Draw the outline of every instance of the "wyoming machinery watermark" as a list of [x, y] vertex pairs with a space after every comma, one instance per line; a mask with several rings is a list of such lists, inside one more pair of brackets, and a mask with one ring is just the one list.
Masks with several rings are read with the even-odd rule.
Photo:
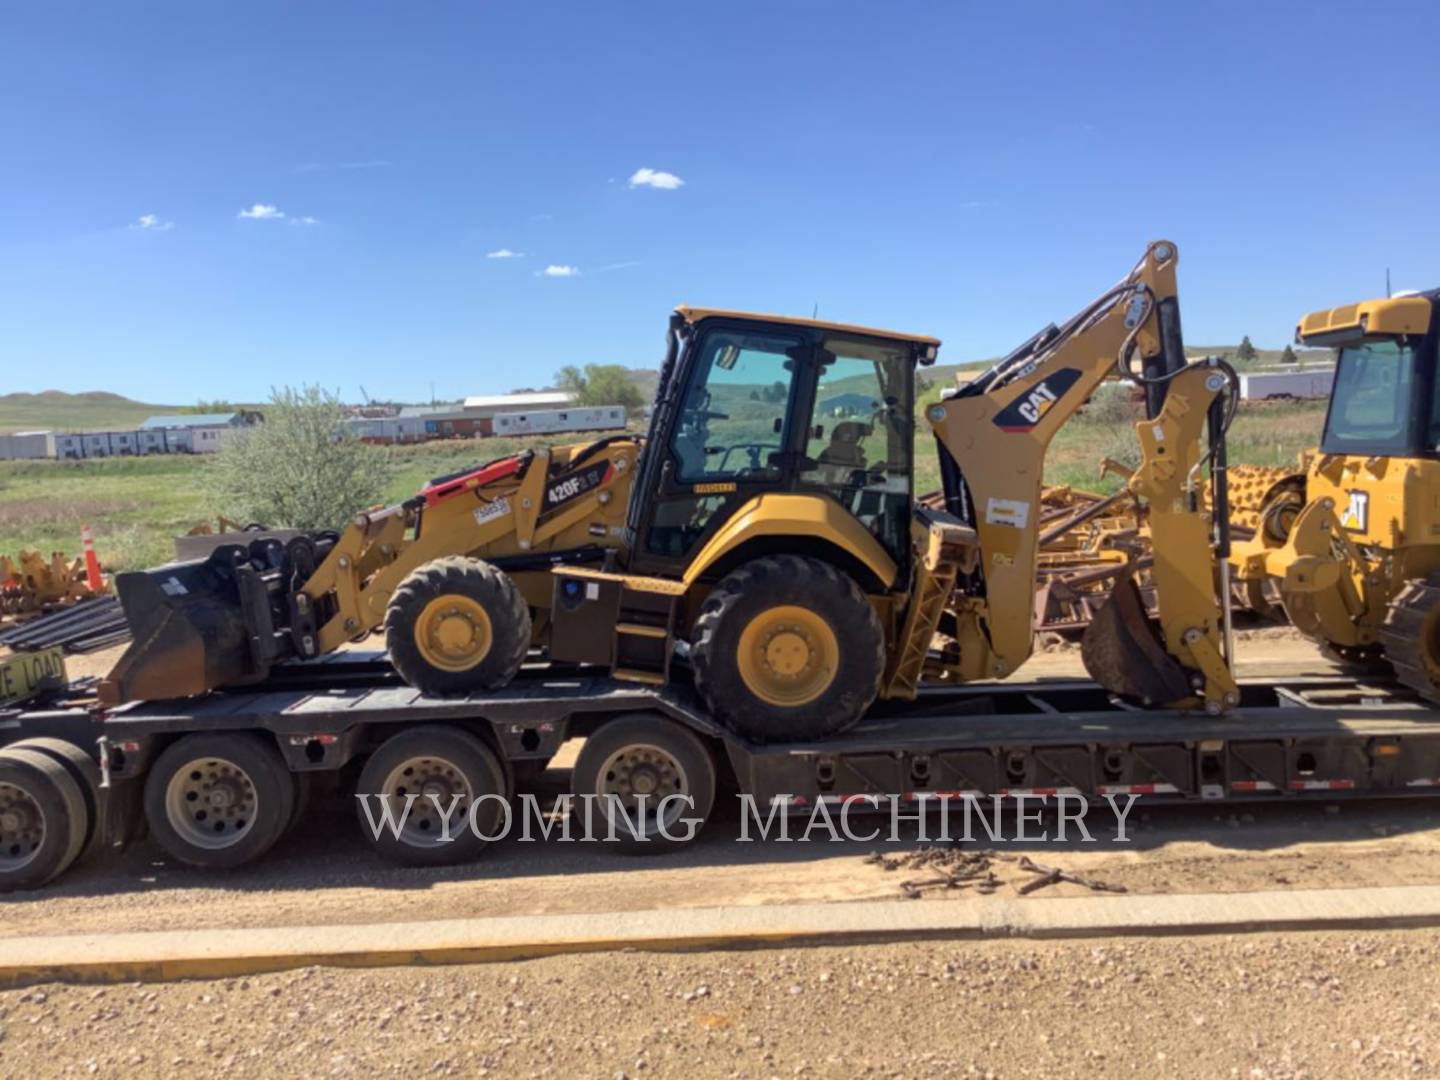
[[[1097, 801], [1079, 793], [977, 795], [973, 794], [853, 795], [836, 802], [777, 796], [763, 808], [752, 794], [741, 794], [738, 841], [888, 843], [949, 843], [987, 841], [992, 843], [1101, 842], [1086, 823], [1092, 812], [1106, 808], [1114, 826], [1108, 842], [1129, 843], [1127, 824], [1139, 794], [1105, 795]], [[388, 835], [397, 841], [422, 832], [430, 843], [448, 843], [468, 833], [487, 843], [512, 838], [522, 842], [689, 843], [707, 821], [689, 794], [671, 794], [658, 799], [639, 794], [626, 799], [614, 794], [558, 795], [547, 808], [532, 792], [511, 798], [489, 793], [470, 800], [461, 795], [411, 794], [402, 797], [365, 793], [355, 795], [375, 841]]]

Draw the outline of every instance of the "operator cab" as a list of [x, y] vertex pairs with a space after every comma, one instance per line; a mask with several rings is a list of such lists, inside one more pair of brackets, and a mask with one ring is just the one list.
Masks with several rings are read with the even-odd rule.
[[769, 493], [813, 493], [835, 501], [866, 527], [901, 566], [907, 562], [913, 485], [914, 366], [935, 362], [938, 339], [820, 321], [681, 306], [671, 321], [671, 345], [630, 510], [632, 571], [663, 575], [678, 575], [708, 538], [751, 499]]
[[1436, 344], [1440, 331], [1440, 290], [1354, 304], [1306, 315], [1297, 329], [1296, 343], [1337, 349], [1337, 366], [1320, 449], [1325, 454], [1377, 457], [1440, 457], [1440, 387], [1436, 378]]

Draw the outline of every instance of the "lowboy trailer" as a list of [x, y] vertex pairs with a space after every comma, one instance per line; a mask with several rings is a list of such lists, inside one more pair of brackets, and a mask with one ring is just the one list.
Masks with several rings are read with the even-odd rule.
[[536, 665], [500, 691], [461, 697], [428, 697], [402, 683], [381, 655], [350, 652], [277, 667], [266, 684], [182, 700], [145, 702], [106, 711], [62, 693], [42, 707], [0, 715], [0, 889], [41, 886], [93, 849], [127, 844], [148, 832], [172, 856], [194, 865], [226, 869], [257, 859], [304, 816], [308, 785], [323, 776], [359, 796], [419, 797], [402, 829], [362, 830], [381, 855], [410, 864], [441, 865], [473, 860], [486, 842], [458, 824], [449, 842], [440, 839], [442, 821], [427, 807], [489, 802], [475, 823], [488, 834], [501, 810], [489, 796], [512, 799], [524, 777], [549, 762], [568, 738], [586, 739], [571, 775], [575, 795], [614, 796], [593, 805], [650, 806], [634, 818], [644, 841], [620, 828], [618, 847], [652, 851], [688, 842], [655, 808], [667, 793], [689, 798], [674, 816], [705, 820], [721, 789], [751, 795], [757, 807], [810, 815], [818, 803], [867, 805], [893, 796], [914, 803], [929, 796], [1138, 795], [1150, 804], [1440, 795], [1440, 712], [1388, 683], [1357, 682], [1353, 675], [1241, 680], [1241, 705], [1227, 716], [1127, 708], [1091, 682], [1063, 680], [926, 689], [912, 702], [883, 703], [853, 730], [819, 742], [764, 746], [716, 725], [683, 683], [656, 689], [580, 670]]

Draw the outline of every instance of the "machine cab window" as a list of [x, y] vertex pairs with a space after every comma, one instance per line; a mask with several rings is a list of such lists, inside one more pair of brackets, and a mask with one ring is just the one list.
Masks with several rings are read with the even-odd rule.
[[670, 442], [676, 466], [676, 479], [684, 483], [728, 481], [762, 483], [778, 478], [788, 429], [790, 405], [800, 359], [807, 348], [802, 338], [736, 330], [714, 330], [704, 337], [695, 372], [686, 390]]
[[1403, 452], [1410, 448], [1416, 350], [1396, 338], [1367, 338], [1340, 350], [1334, 386], [1322, 443], [1324, 452], [1342, 454], [1381, 454]]
[[893, 553], [903, 551], [908, 538], [913, 447], [912, 397], [913, 363], [908, 350], [899, 344], [829, 336], [818, 352], [818, 371], [811, 422], [807, 432], [800, 476], [801, 485], [820, 487], [847, 509]]

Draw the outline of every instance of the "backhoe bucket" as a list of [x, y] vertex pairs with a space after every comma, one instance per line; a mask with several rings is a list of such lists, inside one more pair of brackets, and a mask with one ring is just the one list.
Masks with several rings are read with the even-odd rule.
[[1147, 614], [1131, 571], [1117, 577], [1109, 598], [1095, 615], [1081, 642], [1082, 661], [1089, 675], [1110, 693], [1124, 700], [1147, 706], [1163, 705], [1183, 700], [1194, 693], [1184, 669], [1165, 650], [1158, 626]]
[[222, 686], [255, 681], [267, 675], [276, 650], [273, 622], [265, 581], [251, 569], [237, 565], [237, 554], [244, 548], [219, 548], [205, 559], [174, 563], [151, 570], [119, 574], [114, 584], [134, 640], [100, 685], [97, 693], [102, 703], [113, 706], [129, 701], [194, 696]]

